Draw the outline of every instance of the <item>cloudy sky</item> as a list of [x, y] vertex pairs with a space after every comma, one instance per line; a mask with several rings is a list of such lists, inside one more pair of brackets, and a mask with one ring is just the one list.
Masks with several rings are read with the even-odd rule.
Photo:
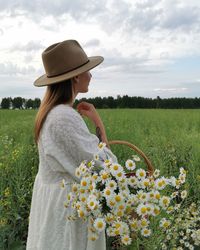
[[27, 98], [43, 97], [46, 87], [38, 88], [33, 86], [33, 81], [44, 73], [41, 57], [42, 51], [51, 44], [68, 39], [77, 39], [89, 56], [102, 55], [105, 60], [101, 65], [91, 71], [93, 76], [88, 93], [77, 97], [111, 96], [123, 95], [151, 97], [155, 98], [158, 94], [161, 98], [172, 97], [200, 97], [200, 4], [200, 0], [89, 0], [36, 0], [32, 1], [22, 0], [0, 0], [0, 98], [20, 96]]

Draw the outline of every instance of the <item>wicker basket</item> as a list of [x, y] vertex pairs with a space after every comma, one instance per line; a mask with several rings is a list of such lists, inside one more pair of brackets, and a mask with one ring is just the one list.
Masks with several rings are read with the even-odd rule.
[[131, 143], [126, 141], [120, 140], [113, 140], [108, 142], [109, 145], [118, 144], [125, 145], [129, 147], [133, 150], [137, 152], [144, 160], [147, 166], [147, 171], [148, 169], [147, 173], [150, 175], [152, 175], [154, 171], [154, 168], [151, 162], [142, 150], [141, 151], [138, 147]]

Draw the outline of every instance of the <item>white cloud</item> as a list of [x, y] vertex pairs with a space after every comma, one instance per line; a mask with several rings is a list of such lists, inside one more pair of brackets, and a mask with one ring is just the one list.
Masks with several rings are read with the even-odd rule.
[[[84, 48], [88, 55], [102, 55], [105, 59], [104, 63], [95, 71], [93, 81], [96, 88], [90, 88], [93, 93], [104, 94], [108, 93], [119, 94], [134, 94], [146, 96], [154, 96], [160, 91], [161, 95], [180, 94], [195, 95], [198, 85], [187, 86], [186, 82], [191, 83], [195, 77], [199, 80], [200, 76], [197, 70], [191, 73], [184, 68], [183, 73], [175, 70], [177, 59], [181, 65], [181, 58], [194, 57], [200, 57], [200, 51], [199, 47], [200, 41], [199, 23], [200, 19], [200, 2], [196, 0], [134, 0], [122, 0], [118, 1], [110, 0], [96, 1], [98, 0], [86, 1], [78, 0], [70, 1], [59, 0], [13, 1], [0, 1], [0, 18], [1, 22], [0, 35], [1, 39], [0, 52], [0, 76], [13, 76], [12, 80], [9, 85], [13, 84], [12, 91], [15, 89], [14, 76], [20, 77], [27, 76], [26, 81], [29, 81], [29, 87], [25, 88], [28, 94], [34, 79], [44, 73], [41, 57], [43, 49], [53, 43], [67, 39], [77, 39]], [[6, 77], [3, 81], [9, 81]], [[122, 90], [121, 84], [124, 86]]]

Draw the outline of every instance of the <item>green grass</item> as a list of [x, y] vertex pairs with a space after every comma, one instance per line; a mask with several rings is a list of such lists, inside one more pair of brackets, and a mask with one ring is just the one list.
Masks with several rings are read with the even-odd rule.
[[[98, 110], [106, 127], [107, 135], [109, 140], [123, 140], [131, 142], [141, 149], [147, 156], [155, 167], [161, 170], [161, 174], [166, 176], [177, 175], [180, 167], [184, 167], [188, 172], [188, 183], [187, 187], [191, 200], [196, 201], [200, 199], [200, 170], [199, 166], [200, 158], [200, 117], [199, 110], [159, 110], [137, 109], [122, 109], [110, 110]], [[33, 127], [36, 111], [30, 110], [0, 110], [0, 249], [25, 249], [28, 226], [28, 219], [33, 185], [34, 179], [38, 169], [38, 158], [37, 149], [33, 140]], [[121, 162], [134, 154], [128, 147], [120, 145], [111, 145], [113, 152], [117, 155]], [[93, 133], [94, 129], [91, 122], [86, 119], [86, 122]], [[145, 249], [152, 249], [153, 239]], [[135, 245], [132, 249], [138, 249]]]

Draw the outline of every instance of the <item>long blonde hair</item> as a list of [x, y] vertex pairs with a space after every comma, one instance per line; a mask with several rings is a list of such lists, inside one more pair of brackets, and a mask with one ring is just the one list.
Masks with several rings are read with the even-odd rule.
[[72, 80], [70, 79], [62, 82], [47, 86], [46, 92], [40, 106], [35, 119], [35, 125], [34, 130], [35, 138], [35, 142], [38, 143], [40, 132], [47, 116], [47, 115], [52, 108], [59, 104], [62, 104], [72, 102], [73, 100]]

